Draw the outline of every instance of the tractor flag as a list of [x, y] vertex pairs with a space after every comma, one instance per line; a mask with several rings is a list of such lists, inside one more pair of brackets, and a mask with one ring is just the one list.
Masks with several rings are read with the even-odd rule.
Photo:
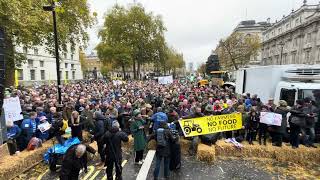
[[189, 137], [201, 135], [210, 134], [220, 132], [237, 130], [242, 128], [242, 114], [240, 113], [234, 113], [232, 114], [221, 115], [213, 116], [208, 116], [190, 119], [185, 119], [179, 120], [179, 123], [185, 137]]

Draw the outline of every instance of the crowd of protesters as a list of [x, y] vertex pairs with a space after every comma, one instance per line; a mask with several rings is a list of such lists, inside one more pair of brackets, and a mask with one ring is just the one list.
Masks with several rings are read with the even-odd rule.
[[[318, 121], [319, 106], [314, 99], [308, 97], [297, 100], [293, 107], [288, 107], [286, 101], [280, 100], [279, 104], [274, 104], [273, 99], [270, 98], [268, 102], [261, 102], [259, 96], [247, 93], [236, 96], [233, 89], [222, 89], [215, 86], [200, 87], [193, 83], [181, 83], [177, 81], [168, 85], [161, 85], [154, 81], [133, 81], [117, 84], [100, 80], [92, 80], [62, 86], [62, 107], [60, 107], [57, 98], [57, 88], [53, 85], [46, 85], [29, 88], [23, 87], [6, 89], [6, 97], [19, 97], [24, 117], [21, 121], [7, 123], [10, 148], [11, 154], [24, 150], [33, 136], [45, 141], [55, 136], [63, 145], [62, 135], [66, 121], [71, 129], [72, 137], [78, 137], [81, 141], [83, 129], [89, 132], [97, 143], [101, 162], [97, 165], [107, 164], [108, 178], [112, 172], [113, 163], [118, 166], [117, 162], [121, 162], [121, 141], [128, 141], [127, 134], [132, 134], [134, 139], [135, 163], [139, 165], [143, 164], [143, 153], [148, 142], [152, 137], [158, 141], [157, 152], [157, 166], [154, 174], [157, 178], [161, 160], [163, 157], [166, 171], [170, 154], [163, 139], [173, 142], [177, 139], [163, 122], [169, 123], [171, 129], [175, 129], [179, 135], [184, 136], [177, 120], [213, 115], [219, 115], [240, 112], [243, 117], [243, 129], [215, 134], [215, 139], [226, 138], [234, 138], [239, 142], [248, 141], [251, 145], [256, 141], [261, 145], [266, 145], [268, 138], [272, 141], [273, 146], [282, 146], [283, 142], [289, 142], [292, 148], [298, 148], [300, 144], [316, 148], [314, 144], [315, 138], [315, 126]], [[260, 122], [260, 112], [274, 112], [282, 115], [282, 121], [281, 126], [266, 125]], [[197, 149], [197, 145], [201, 140], [205, 143], [210, 136], [198, 136], [188, 139], [192, 141], [189, 153], [194, 156]], [[49, 122], [52, 127], [47, 132], [42, 132], [36, 127], [43, 122]], [[105, 154], [114, 153], [118, 158], [111, 158]], [[121, 167], [118, 167], [116, 172], [120, 174]], [[111, 142], [109, 137], [114, 137]], [[107, 149], [103, 148], [107, 143]], [[167, 170], [164, 175], [168, 176]], [[165, 131], [157, 131], [160, 129]]]

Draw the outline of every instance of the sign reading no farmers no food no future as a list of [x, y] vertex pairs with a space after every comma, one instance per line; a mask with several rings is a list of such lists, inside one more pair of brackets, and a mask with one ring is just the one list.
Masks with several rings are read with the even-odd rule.
[[220, 132], [237, 130], [242, 128], [242, 117], [241, 113], [233, 113], [235, 114], [230, 114], [214, 116], [209, 116], [190, 119], [179, 120], [179, 123], [183, 131], [185, 137], [189, 137], [201, 135], [210, 134]]

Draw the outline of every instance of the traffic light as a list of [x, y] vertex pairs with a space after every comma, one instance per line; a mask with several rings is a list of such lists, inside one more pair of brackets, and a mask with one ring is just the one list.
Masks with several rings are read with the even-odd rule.
[[219, 55], [213, 54], [209, 56], [207, 61], [206, 64], [206, 73], [209, 74], [213, 71], [218, 71], [220, 70], [220, 66], [218, 56]]

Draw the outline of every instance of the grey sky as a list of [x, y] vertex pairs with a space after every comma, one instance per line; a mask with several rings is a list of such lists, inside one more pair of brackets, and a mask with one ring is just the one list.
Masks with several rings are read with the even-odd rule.
[[[143, 4], [147, 11], [152, 11], [154, 14], [161, 15], [167, 28], [166, 37], [168, 44], [184, 54], [185, 62], [194, 62], [194, 67], [205, 61], [215, 47], [220, 39], [228, 36], [240, 21], [251, 19], [259, 21], [265, 21], [269, 16], [272, 22], [281, 19], [283, 15], [288, 15], [293, 8], [297, 9], [303, 4], [303, 0], [135, 0], [139, 3]], [[98, 28], [102, 26], [104, 13], [109, 9], [117, 2], [122, 5], [128, 5], [128, 3], [133, 3], [134, 0], [89, 0], [92, 11], [98, 12], [99, 24], [90, 30], [90, 40], [87, 54], [97, 45], [99, 41], [97, 37]], [[308, 4], [318, 4], [319, 0], [308, 0]]]

